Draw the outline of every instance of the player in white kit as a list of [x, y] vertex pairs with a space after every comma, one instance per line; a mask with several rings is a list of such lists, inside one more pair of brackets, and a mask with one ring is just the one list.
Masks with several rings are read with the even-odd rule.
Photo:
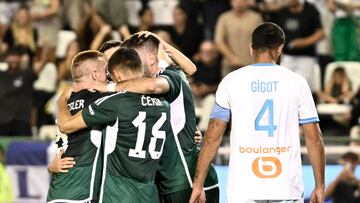
[[324, 170], [325, 162], [322, 135], [318, 124], [319, 120], [310, 89], [305, 79], [301, 76], [284, 67], [277, 65], [285, 42], [285, 36], [280, 27], [272, 23], [263, 23], [256, 28], [252, 35], [251, 53], [255, 59], [256, 63], [237, 70], [227, 75], [219, 85], [216, 95], [216, 104], [210, 119], [197, 167], [192, 196], [190, 202], [205, 202], [203, 191], [203, 183], [209, 166], [214, 157], [221, 142], [222, 135], [231, 117], [230, 154], [229, 171], [227, 189], [227, 201], [236, 203], [249, 202], [303, 202], [304, 189], [303, 189], [300, 145], [299, 134], [299, 125], [302, 126], [310, 160], [314, 171], [315, 187], [310, 198], [312, 203], [324, 201]]

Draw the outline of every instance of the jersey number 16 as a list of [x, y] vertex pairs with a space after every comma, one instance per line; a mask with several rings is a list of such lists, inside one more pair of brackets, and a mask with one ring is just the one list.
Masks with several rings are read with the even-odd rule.
[[[152, 159], [159, 159], [162, 153], [162, 152], [166, 137], [166, 135], [165, 131], [160, 130], [161, 126], [163, 125], [166, 120], [166, 113], [162, 113], [160, 118], [159, 119], [152, 127], [152, 135], [148, 149], [150, 155]], [[132, 124], [136, 127], [138, 128], [137, 139], [135, 147], [135, 149], [130, 149], [128, 155], [128, 156], [132, 157], [141, 158], [146, 158], [146, 151], [142, 149], [144, 144], [145, 138], [146, 128], [146, 124], [144, 121], [146, 117], [146, 112], [140, 111], [137, 117], [133, 120]], [[158, 139], [163, 139], [160, 151], [156, 151], [156, 144]]]

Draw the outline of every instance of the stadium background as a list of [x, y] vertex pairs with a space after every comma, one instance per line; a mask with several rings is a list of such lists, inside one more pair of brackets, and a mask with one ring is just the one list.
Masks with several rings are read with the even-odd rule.
[[[15, 39], [9, 40], [6, 34], [8, 29], [12, 27], [17, 9], [25, 3], [33, 14], [32, 27], [37, 29], [36, 49], [29, 50], [29, 68], [37, 62], [41, 62], [43, 67], [36, 82], [32, 83], [34, 91], [30, 98], [25, 98], [19, 95], [19, 100], [33, 101], [30, 105], [33, 110], [31, 116], [32, 136], [0, 135], [0, 145], [5, 148], [5, 155], [4, 163], [12, 184], [15, 202], [44, 202], [50, 178], [46, 166], [53, 157], [55, 152], [55, 143], [54, 138], [55, 132], [53, 116], [56, 112], [54, 105], [56, 91], [68, 83], [69, 76], [59, 70], [69, 54], [68, 45], [76, 38], [84, 38], [84, 43], [79, 43], [78, 51], [82, 49], [99, 48], [92, 43], [97, 36], [104, 33], [102, 40], [107, 39], [108, 34], [113, 39], [122, 39], [126, 32], [124, 24], [128, 25], [128, 31], [133, 33], [141, 20], [138, 15], [142, 8], [150, 7], [143, 12], [143, 22], [150, 22], [152, 31], [165, 30], [169, 34], [160, 35], [170, 40], [174, 36], [173, 43], [198, 65], [199, 69], [203, 68], [198, 61], [204, 60], [201, 52], [210, 50], [201, 50], [200, 43], [205, 40], [213, 41], [215, 36], [215, 28], [219, 16], [232, 8], [227, 0], [88, 0], [47, 0], [43, 1], [35, 0], [31, 1], [21, 0], [1, 0], [0, 5], [0, 72], [6, 72], [8, 67], [5, 57], [6, 50], [11, 46], [17, 43]], [[338, 158], [347, 151], [353, 151], [359, 154], [360, 150], [356, 143], [359, 139], [356, 125], [351, 125], [343, 116], [351, 112], [354, 107], [349, 104], [328, 104], [319, 102], [317, 105], [321, 121], [321, 127], [325, 137], [327, 163], [326, 172], [326, 184], [330, 183], [344, 167], [337, 163]], [[324, 54], [330, 58], [325, 64], [319, 59], [319, 66], [314, 67], [315, 83], [312, 89], [315, 96], [320, 91], [326, 82], [330, 80], [332, 70], [339, 64], [347, 69], [355, 93], [360, 83], [360, 65], [358, 60], [342, 61], [334, 61], [332, 47], [325, 51], [321, 47], [324, 43], [331, 47], [331, 28], [334, 18], [324, 5], [325, 0], [308, 0], [315, 5], [321, 14], [325, 36], [323, 40], [317, 43], [318, 47], [315, 57], [320, 59]], [[213, 101], [213, 85], [216, 85], [224, 74], [219, 62], [216, 70], [201, 70], [192, 80], [205, 83], [210, 79], [206, 90], [201, 91], [194, 85], [193, 92], [196, 99], [199, 122], [199, 127], [204, 131], [206, 127], [206, 111]], [[215, 161], [220, 181], [221, 191], [221, 202], [225, 202], [225, 190], [227, 171], [229, 139], [226, 133], [221, 147]], [[305, 199], [309, 197], [313, 184], [312, 172], [307, 157], [306, 149], [302, 147]], [[90, 8], [93, 21], [97, 21], [98, 16], [103, 19], [94, 35], [83, 37], [87, 30], [80, 30], [88, 14]], [[182, 36], [171, 33], [180, 26], [178, 20], [174, 23], [173, 11], [179, 3], [182, 7], [187, 27]], [[283, 4], [287, 1], [267, 0], [261, 1], [249, 0], [252, 9], [262, 15], [266, 21], [269, 16], [263, 10], [264, 3], [271, 5]], [[0, 109], [0, 125], [4, 115], [2, 105]], [[51, 5], [55, 2], [60, 3], [53, 11]], [[221, 58], [221, 52], [215, 50], [216, 54]], [[47, 30], [48, 37], [40, 32]], [[0, 94], [0, 100], [6, 100], [4, 96]], [[360, 178], [360, 170], [355, 173]], [[43, 17], [36, 16], [37, 11]], [[100, 14], [94, 18], [94, 13]], [[54, 32], [55, 38], [50, 37]], [[153, 13], [148, 15], [148, 10]], [[191, 45], [197, 45], [194, 49]]]

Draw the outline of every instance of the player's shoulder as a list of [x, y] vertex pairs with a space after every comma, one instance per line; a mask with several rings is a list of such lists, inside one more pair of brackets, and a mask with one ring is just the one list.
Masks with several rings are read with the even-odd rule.
[[129, 94], [129, 93], [125, 91], [121, 91], [123, 92], [110, 93], [103, 96], [97, 99], [94, 103], [97, 105], [99, 105], [105, 103], [110, 103], [117, 102], [117, 100], [119, 100], [123, 97], [127, 95], [125, 94]]
[[231, 72], [224, 77], [223, 80], [238, 80], [240, 78], [246, 78], [247, 76], [247, 74], [253, 74], [253, 73], [255, 70], [253, 66], [254, 65], [249, 65], [242, 67], [236, 70]]
[[[179, 69], [181, 68], [177, 66], [170, 66], [168, 67], [162, 71], [160, 72], [159, 77], [164, 77], [172, 81], [177, 80], [179, 80], [179, 82], [182, 78], [182, 74], [184, 74], [182, 70], [183, 69]], [[185, 74], [184, 77], [186, 77]]]
[[179, 66], [171, 65], [169, 66], [163, 70], [161, 71], [159, 75], [173, 74], [177, 75], [181, 73], [182, 71], [182, 70]]
[[78, 100], [80, 99], [92, 101], [97, 99], [108, 95], [112, 93], [93, 91], [86, 89], [84, 89], [76, 92], [72, 92], [70, 96], [69, 101]]

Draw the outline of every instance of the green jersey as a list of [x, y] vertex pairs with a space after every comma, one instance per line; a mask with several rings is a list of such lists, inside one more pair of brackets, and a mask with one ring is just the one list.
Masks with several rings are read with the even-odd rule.
[[[101, 140], [102, 132], [93, 128], [87, 128], [68, 135], [62, 134], [58, 134], [56, 143], [58, 146], [58, 150], [63, 149], [65, 150], [64, 157], [74, 157], [76, 164], [73, 168], [69, 169], [69, 173], [63, 173], [53, 174], [48, 193], [47, 200], [49, 202], [64, 202], [77, 201], [82, 202], [91, 201], [97, 201], [100, 189], [102, 161], [101, 156]], [[73, 115], [75, 114], [101, 97], [108, 95], [108, 93], [92, 92], [88, 90], [83, 90], [81, 91], [72, 93], [67, 103], [69, 112]]]
[[[168, 82], [170, 86], [170, 90], [166, 95], [166, 100], [170, 103], [171, 109], [171, 126], [173, 130], [175, 143], [172, 144], [176, 147], [176, 154], [164, 156], [160, 163], [159, 174], [159, 178], [157, 182], [160, 194], [167, 194], [186, 189], [191, 188], [196, 168], [199, 151], [194, 141], [194, 137], [196, 129], [196, 118], [194, 104], [190, 86], [189, 85], [185, 75], [179, 68], [172, 66], [166, 69], [159, 77], [164, 77]], [[208, 176], [205, 182], [205, 189], [211, 189], [218, 186], [217, 174], [214, 167], [210, 167]], [[169, 162], [175, 166], [176, 166], [176, 174], [170, 170], [174, 170], [167, 167]]]
[[126, 92], [124, 93], [117, 93], [100, 99], [91, 105], [82, 112], [83, 118], [87, 126], [107, 125], [105, 132], [104, 163], [102, 186], [99, 200], [103, 202], [158, 202], [158, 195], [155, 183], [154, 185], [155, 174], [158, 167], [158, 163], [163, 151], [165, 141], [168, 137], [173, 137], [170, 124], [170, 113], [169, 104], [163, 99], [159, 97]]

